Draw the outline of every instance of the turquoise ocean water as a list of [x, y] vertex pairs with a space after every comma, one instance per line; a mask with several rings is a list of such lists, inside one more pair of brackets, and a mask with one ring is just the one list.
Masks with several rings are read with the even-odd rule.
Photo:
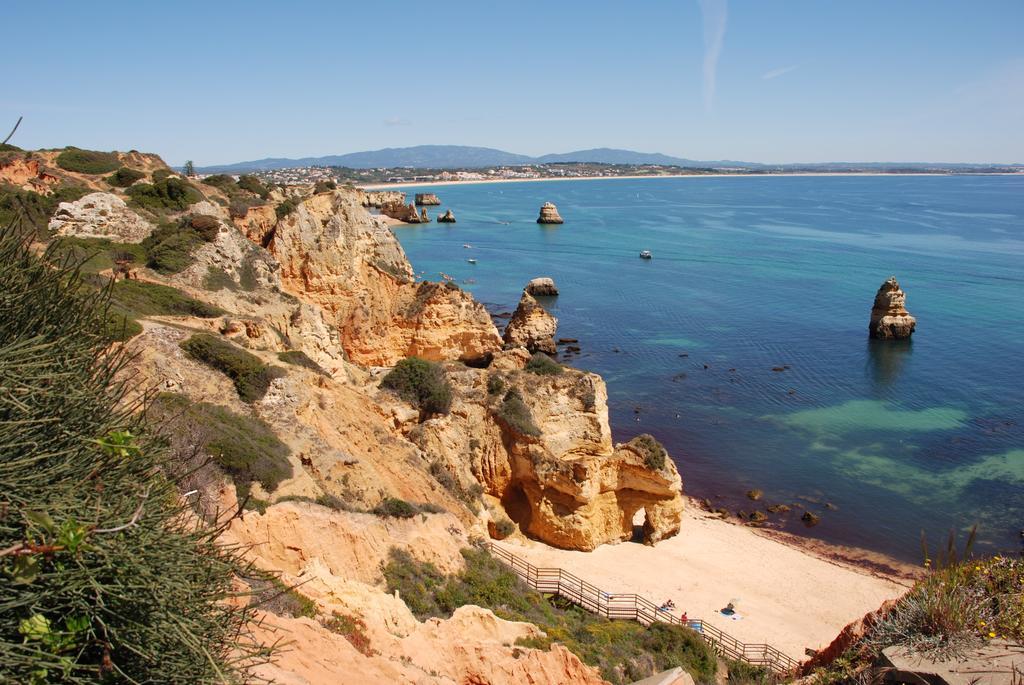
[[[734, 510], [776, 503], [800, 504], [821, 515], [819, 526], [805, 528], [798, 509], [770, 521], [787, 530], [919, 561], [922, 530], [935, 545], [949, 533], [979, 523], [981, 548], [1020, 549], [1024, 513], [1024, 176], [885, 177], [768, 177], [569, 181], [432, 187], [444, 204], [430, 213], [453, 209], [459, 223], [395, 228], [415, 269], [432, 281], [447, 272], [495, 313], [513, 311], [523, 285], [534, 276], [552, 276], [562, 294], [543, 303], [559, 318], [559, 336], [578, 338], [582, 353], [559, 359], [603, 375], [609, 386], [611, 424], [617, 441], [648, 431], [664, 442], [682, 472], [686, 492]], [[875, 290], [892, 274], [897, 275], [919, 324], [911, 344], [869, 342], [867, 322]], [[547, 228], [534, 223], [544, 201], [555, 202], [566, 224]], [[743, 494], [753, 487], [764, 491], [764, 500], [754, 505]], [[637, 258], [643, 248], [654, 252], [650, 262]]]

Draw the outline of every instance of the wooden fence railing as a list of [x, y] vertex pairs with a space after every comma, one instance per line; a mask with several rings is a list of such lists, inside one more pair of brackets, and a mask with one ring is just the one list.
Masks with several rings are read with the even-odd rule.
[[[591, 612], [610, 619], [634, 620], [648, 626], [655, 621], [683, 626], [680, 616], [673, 612], [663, 611], [652, 602], [636, 594], [609, 593], [560, 568], [540, 568], [533, 565], [494, 543], [489, 541], [488, 548], [492, 555], [509, 566], [529, 587], [542, 593], [559, 596]], [[800, 667], [799, 662], [770, 645], [744, 643], [700, 619], [687, 619], [686, 626], [698, 632], [717, 654], [723, 657], [767, 668], [780, 675], [793, 674]]]

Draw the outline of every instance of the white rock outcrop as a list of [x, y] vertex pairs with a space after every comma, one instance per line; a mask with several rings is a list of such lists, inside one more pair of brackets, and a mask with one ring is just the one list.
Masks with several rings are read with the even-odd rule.
[[74, 202], [61, 202], [49, 223], [49, 229], [59, 236], [68, 236], [90, 238], [102, 238], [125, 243], [140, 243], [154, 231], [154, 226], [130, 209], [120, 197], [110, 193], [96, 192], [87, 195]]

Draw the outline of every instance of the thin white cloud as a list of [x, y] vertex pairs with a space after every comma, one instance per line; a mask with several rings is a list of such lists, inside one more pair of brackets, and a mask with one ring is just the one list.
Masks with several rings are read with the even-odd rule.
[[762, 75], [762, 80], [770, 80], [778, 77], [797, 69], [801, 66], [797, 64], [771, 70]]
[[407, 119], [399, 117], [389, 117], [383, 121], [385, 126], [393, 127], [396, 126], [408, 126], [413, 125], [411, 121]]
[[703, 18], [704, 55], [703, 62], [703, 95], [705, 110], [709, 112], [713, 111], [715, 97], [717, 73], [717, 64], [723, 45], [727, 22], [728, 12], [727, 0], [698, 0]]

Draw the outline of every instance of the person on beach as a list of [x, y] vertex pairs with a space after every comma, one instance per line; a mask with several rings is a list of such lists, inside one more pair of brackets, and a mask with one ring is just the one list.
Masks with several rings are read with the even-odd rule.
[[688, 616], [686, 611], [683, 611], [681, 615], [681, 621], [684, 626], [689, 624], [689, 621]]

